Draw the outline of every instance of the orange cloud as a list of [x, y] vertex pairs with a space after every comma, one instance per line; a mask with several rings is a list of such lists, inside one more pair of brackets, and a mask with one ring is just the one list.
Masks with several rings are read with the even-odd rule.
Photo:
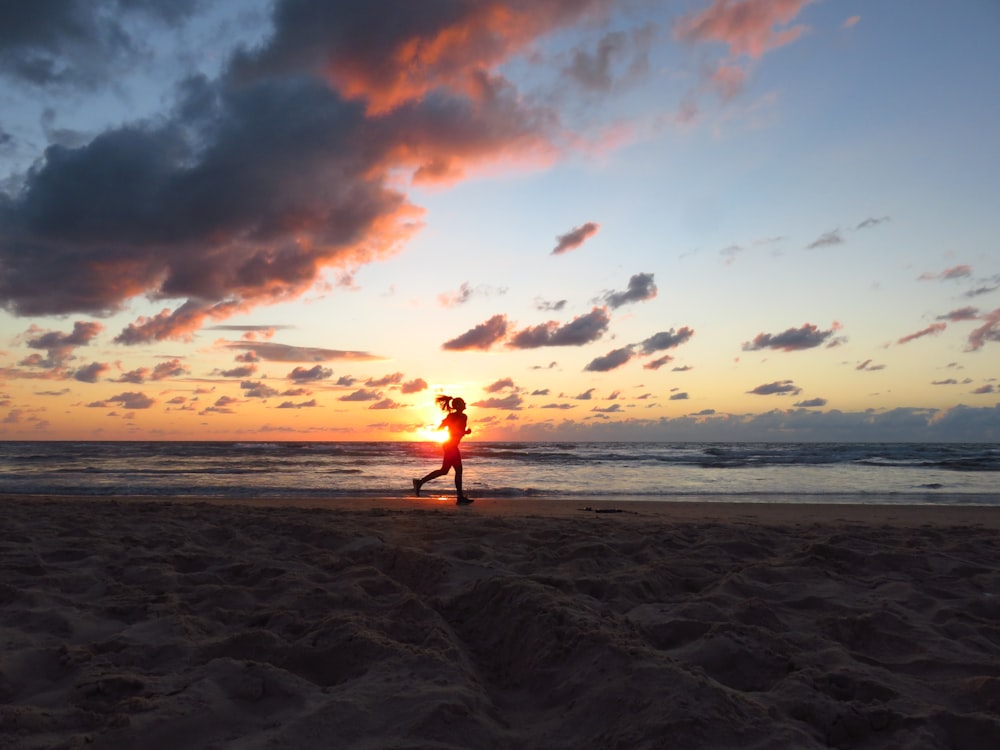
[[947, 328], [947, 324], [943, 323], [934, 323], [926, 328], [898, 339], [897, 344], [904, 344], [919, 338], [929, 335], [935, 335], [939, 334]]

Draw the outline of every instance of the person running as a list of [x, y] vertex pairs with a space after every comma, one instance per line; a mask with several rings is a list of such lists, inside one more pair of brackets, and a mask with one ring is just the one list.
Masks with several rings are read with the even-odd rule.
[[462, 479], [463, 470], [459, 444], [463, 437], [472, 433], [471, 429], [467, 429], [467, 416], [465, 412], [466, 405], [463, 399], [440, 395], [435, 400], [441, 409], [448, 412], [437, 429], [448, 429], [448, 436], [442, 445], [443, 453], [443, 460], [441, 468], [431, 472], [422, 478], [412, 480], [415, 495], [419, 496], [422, 485], [429, 481], [448, 474], [451, 469], [455, 469], [455, 485], [457, 492], [457, 504], [466, 504], [474, 501], [463, 494]]

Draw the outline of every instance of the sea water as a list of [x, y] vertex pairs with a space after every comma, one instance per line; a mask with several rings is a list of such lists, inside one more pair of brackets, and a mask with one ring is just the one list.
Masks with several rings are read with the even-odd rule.
[[[993, 444], [752, 443], [491, 443], [463, 442], [464, 490], [473, 497], [592, 498], [627, 498], [641, 500], [725, 500], [741, 502], [875, 502], [1000, 504], [1000, 447]], [[440, 466], [440, 447], [432, 443], [408, 442], [0, 442], [0, 493], [112, 495], [321, 498], [325, 496], [378, 497], [410, 494], [413, 480]], [[454, 494], [452, 475], [425, 486], [427, 494]]]

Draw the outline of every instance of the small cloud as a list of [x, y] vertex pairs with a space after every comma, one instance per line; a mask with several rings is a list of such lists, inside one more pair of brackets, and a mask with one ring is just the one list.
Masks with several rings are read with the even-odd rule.
[[669, 355], [665, 355], [661, 357], [642, 364], [644, 369], [653, 370], [657, 370], [675, 359]]
[[73, 374], [74, 379], [81, 382], [92, 383], [96, 383], [103, 374], [111, 369], [109, 364], [94, 362], [89, 365], [77, 369]]
[[576, 405], [565, 403], [549, 403], [551, 404], [546, 404], [538, 408], [544, 409], [548, 409], [567, 410], [576, 408]]
[[917, 339], [930, 335], [937, 335], [944, 331], [947, 327], [947, 323], [934, 323], [926, 328], [898, 339], [897, 344], [905, 344]]
[[659, 332], [641, 342], [640, 345], [644, 354], [652, 354], [659, 351], [675, 348], [687, 342], [694, 335], [695, 331], [690, 328], [685, 326], [676, 331], [672, 328], [668, 331]]
[[631, 346], [616, 349], [609, 352], [604, 356], [595, 358], [585, 366], [584, 370], [594, 372], [605, 372], [613, 370], [625, 364], [631, 360], [633, 356], [633, 350]]
[[369, 410], [375, 410], [396, 409], [401, 408], [402, 405], [389, 398], [384, 398], [369, 406]]
[[444, 343], [441, 349], [453, 351], [487, 350], [494, 344], [506, 336], [508, 325], [506, 315], [498, 314], [481, 324], [476, 326], [463, 334]]
[[779, 334], [760, 333], [753, 340], [742, 345], [743, 351], [758, 351], [764, 349], [771, 349], [789, 352], [808, 349], [819, 346], [832, 336], [834, 332], [841, 327], [835, 322], [830, 330], [822, 331], [816, 325], [807, 323], [797, 329], [791, 328]]
[[567, 303], [565, 299], [554, 301], [547, 301], [540, 298], [536, 298], [534, 305], [537, 310], [544, 311], [560, 311], [564, 309]]
[[824, 234], [807, 246], [807, 249], [816, 249], [834, 246], [845, 243], [839, 229], [824, 233]]
[[926, 272], [921, 274], [917, 279], [921, 281], [936, 280], [953, 280], [967, 278], [972, 275], [972, 270], [970, 266], [963, 264], [948, 268], [936, 273], [932, 272]]
[[505, 389], [514, 389], [515, 387], [514, 381], [509, 377], [500, 379], [485, 387], [485, 392], [490, 393], [496, 393]]
[[401, 385], [400, 390], [402, 394], [412, 394], [424, 391], [429, 387], [427, 382], [421, 378], [417, 378]]
[[155, 400], [140, 392], [125, 392], [111, 397], [105, 400], [105, 404], [118, 404], [121, 408], [133, 410], [144, 409], [150, 408], [155, 402]]
[[310, 368], [305, 368], [301, 366], [297, 366], [286, 375], [286, 379], [301, 383], [327, 379], [333, 374], [331, 369], [318, 364]]
[[861, 222], [856, 226], [856, 230], [861, 230], [875, 227], [883, 223], [890, 221], [890, 217], [886, 216], [876, 218], [870, 217]]
[[782, 380], [760, 385], [748, 392], [749, 394], [760, 395], [796, 395], [801, 392], [801, 388], [795, 386], [793, 380]]
[[370, 378], [365, 381], [365, 385], [372, 388], [382, 388], [401, 383], [404, 376], [402, 372], [396, 372], [377, 379]]
[[847, 29], [851, 28], [860, 23], [861, 17], [857, 15], [854, 15], [847, 18], [842, 24], [842, 28]]
[[983, 325], [973, 331], [969, 336], [967, 350], [972, 351], [979, 350], [987, 341], [1000, 342], [1000, 307], [980, 318], [985, 321]]
[[346, 402], [364, 402], [380, 400], [382, 396], [381, 392], [364, 389], [358, 389], [350, 394], [340, 397], [339, 400]]
[[277, 408], [282, 409], [290, 409], [313, 408], [319, 406], [314, 398], [308, 401], [296, 403], [289, 401], [282, 402]]
[[245, 378], [254, 374], [258, 369], [255, 364], [248, 364], [220, 372], [221, 377], [236, 378]]
[[564, 326], [552, 321], [519, 331], [508, 341], [508, 346], [517, 349], [524, 349], [553, 346], [580, 346], [598, 340], [607, 330], [611, 320], [605, 307], [594, 307], [590, 313], [575, 318]]
[[612, 309], [616, 309], [628, 303], [648, 300], [656, 297], [658, 291], [654, 281], [654, 275], [650, 273], [640, 273], [630, 277], [627, 290], [622, 292], [609, 292], [603, 298]]
[[240, 384], [240, 388], [244, 391], [244, 396], [248, 398], [255, 398], [264, 399], [273, 397], [279, 395], [279, 391], [261, 382], [249, 381], [245, 381]]
[[557, 245], [552, 251], [552, 255], [558, 255], [577, 248], [583, 244], [586, 240], [598, 232], [600, 225], [593, 222], [588, 222], [583, 225], [575, 228], [563, 235], [557, 236]]
[[590, 400], [593, 398], [593, 394], [596, 389], [591, 388], [574, 397], [575, 400]]
[[472, 405], [479, 408], [509, 410], [512, 411], [520, 410], [523, 403], [521, 396], [515, 393], [501, 398], [495, 397], [475, 402]]
[[825, 406], [827, 404], [827, 400], [823, 398], [815, 398], [801, 401], [794, 404], [795, 407], [804, 408], [816, 408]]
[[677, 392], [679, 393], [672, 394], [668, 399], [672, 401], [681, 400], [688, 400], [690, 395], [686, 392]]
[[595, 407], [590, 411], [593, 413], [605, 414], [609, 414], [618, 413], [622, 411], [622, 407], [620, 403], [616, 403], [606, 407]]
[[994, 386], [991, 384], [987, 384], [982, 386], [971, 391], [972, 394], [978, 395], [982, 395], [991, 394], [995, 392]]
[[972, 307], [964, 307], [949, 312], [943, 315], [937, 316], [936, 320], [943, 320], [951, 322], [960, 322], [974, 320], [978, 318], [979, 314], [978, 308]]

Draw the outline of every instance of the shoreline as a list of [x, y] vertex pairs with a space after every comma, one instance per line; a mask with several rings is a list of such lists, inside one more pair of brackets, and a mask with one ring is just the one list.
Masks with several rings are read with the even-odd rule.
[[0, 746], [14, 750], [45, 748], [302, 747], [568, 750], [572, 748], [744, 747], [753, 749], [909, 747], [974, 750], [1000, 747], [1000, 508], [979, 506], [603, 502], [584, 512], [576, 501], [492, 500], [456, 507], [453, 497], [333, 499], [321, 505], [195, 498], [3, 496], [0, 543]]
[[792, 524], [811, 523], [895, 524], [908, 525], [977, 525], [1000, 530], [1000, 496], [990, 496], [995, 502], [968, 503], [902, 502], [895, 496], [889, 501], [796, 502], [759, 500], [735, 502], [720, 494], [717, 499], [637, 500], [621, 495], [544, 498], [475, 498], [471, 505], [458, 507], [452, 494], [426, 492], [420, 497], [406, 495], [359, 497], [336, 495], [320, 497], [242, 497], [234, 498], [206, 495], [118, 495], [0, 494], [0, 504], [12, 502], [43, 502], [143, 504], [205, 504], [223, 507], [284, 508], [307, 508], [337, 512], [363, 512], [385, 510], [401, 512], [434, 511], [496, 516], [576, 517], [585, 515], [634, 516], [661, 521], [693, 522], [698, 521]]

